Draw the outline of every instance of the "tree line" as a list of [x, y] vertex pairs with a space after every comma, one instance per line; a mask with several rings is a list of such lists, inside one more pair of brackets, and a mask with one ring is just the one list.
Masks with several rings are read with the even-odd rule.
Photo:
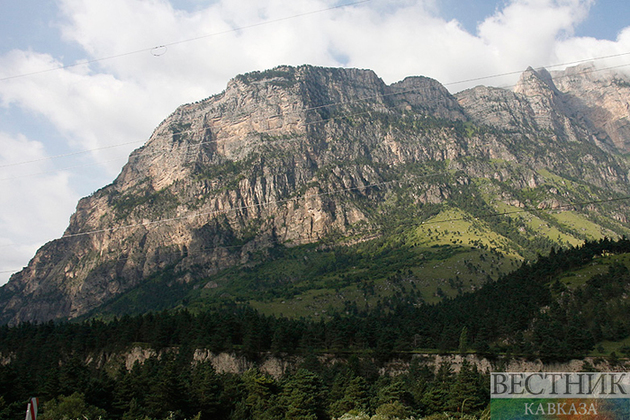
[[0, 399], [0, 419], [15, 418], [24, 412], [26, 392], [36, 392], [43, 404], [42, 420], [55, 420], [81, 418], [97, 419], [167, 419], [257, 420], [298, 419], [323, 420], [340, 417], [347, 413], [378, 415], [383, 419], [415, 417], [447, 412], [478, 413], [485, 409], [489, 401], [489, 377], [466, 362], [456, 374], [448, 363], [442, 363], [436, 373], [415, 359], [407, 372], [397, 376], [381, 375], [372, 358], [353, 355], [344, 363], [323, 364], [315, 354], [306, 355], [301, 363], [280, 377], [275, 378], [253, 367], [241, 375], [216, 372], [210, 362], [191, 363], [191, 354], [184, 352], [168, 352], [159, 357], [154, 356], [128, 370], [122, 364], [115, 372], [107, 372], [74, 357], [57, 366], [51, 366], [45, 376], [16, 379], [17, 371], [3, 366], [0, 378], [4, 394]]
[[[181, 310], [122, 317], [107, 321], [93, 319], [80, 322], [53, 322], [0, 327], [0, 418], [13, 416], [28, 397], [38, 395], [48, 403], [48, 413], [75, 404], [110, 418], [163, 418], [174, 412], [181, 418], [200, 414], [204, 418], [265, 418], [262, 412], [276, 412], [276, 418], [298, 418], [327, 419], [352, 409], [375, 413], [379, 407], [416, 415], [457, 410], [456, 388], [469, 386], [479, 405], [466, 403], [469, 409], [481, 410], [488, 401], [482, 386], [484, 375], [468, 365], [456, 376], [446, 366], [441, 374], [414, 368], [396, 379], [378, 375], [378, 368], [393, 357], [407, 357], [411, 351], [474, 352], [491, 358], [503, 354], [558, 360], [587, 355], [601, 339], [621, 339], [630, 335], [630, 307], [623, 298], [630, 282], [630, 274], [623, 264], [615, 264], [581, 285], [569, 288], [558, 280], [559, 275], [584, 266], [598, 256], [630, 252], [629, 239], [590, 241], [579, 247], [554, 251], [475, 291], [432, 305], [409, 305], [402, 295], [376, 311], [354, 309], [332, 315], [327, 319], [295, 319], [263, 315], [248, 307], [229, 302], [214, 310], [195, 313]], [[233, 352], [255, 361], [263, 355], [300, 355], [305, 363], [277, 380], [254, 370], [244, 375], [218, 375], [208, 363], [190, 363], [194, 349], [205, 348], [215, 353]], [[121, 352], [140, 344], [155, 350], [176, 349], [132, 368], [102, 369], [93, 360], [100, 355]], [[348, 363], [337, 366], [318, 366], [317, 354], [337, 354]], [[404, 389], [403, 397], [388, 401], [378, 396], [390, 385]], [[343, 394], [350, 389], [366, 391], [360, 399]], [[319, 395], [310, 406], [304, 395]], [[310, 408], [298, 411], [302, 404]]]

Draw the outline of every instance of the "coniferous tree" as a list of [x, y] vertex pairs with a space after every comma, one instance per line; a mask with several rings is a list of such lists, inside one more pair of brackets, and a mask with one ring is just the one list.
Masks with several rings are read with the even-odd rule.
[[464, 360], [461, 367], [451, 388], [449, 394], [445, 407], [448, 411], [466, 413], [476, 412], [482, 409], [487, 405], [488, 401], [486, 394], [486, 387], [478, 372], [476, 365], [472, 365], [466, 360]]
[[191, 379], [191, 395], [193, 402], [194, 411], [201, 413], [201, 419], [208, 420], [218, 418], [221, 411], [221, 403], [222, 383], [211, 363], [198, 363], [192, 370]]
[[453, 381], [453, 373], [451, 364], [447, 361], [443, 361], [440, 365], [437, 373], [436, 374], [434, 382], [422, 398], [422, 403], [427, 414], [444, 412], [447, 408], [447, 402], [450, 395]]
[[280, 401], [281, 406], [285, 408], [285, 414], [284, 418], [287, 420], [316, 420], [325, 418], [325, 408], [323, 403], [325, 400], [321, 379], [314, 373], [300, 368], [284, 385]]
[[185, 375], [189, 373], [189, 369], [178, 363], [173, 356], [169, 356], [158, 368], [158, 374], [151, 379], [149, 392], [145, 400], [147, 408], [152, 418], [163, 418], [172, 413], [179, 418], [191, 414], [189, 408], [189, 393], [187, 388]]
[[359, 412], [367, 412], [369, 408], [369, 394], [367, 382], [363, 377], [358, 376], [353, 378], [348, 382], [342, 397], [333, 402], [330, 407], [330, 414], [334, 417], [338, 417], [352, 410]]
[[280, 408], [278, 402], [278, 394], [280, 390], [279, 386], [275, 380], [268, 375], [261, 373], [257, 368], [247, 370], [243, 375], [242, 378], [246, 394], [244, 400], [245, 405], [252, 418], [257, 419], [269, 419], [278, 418]]

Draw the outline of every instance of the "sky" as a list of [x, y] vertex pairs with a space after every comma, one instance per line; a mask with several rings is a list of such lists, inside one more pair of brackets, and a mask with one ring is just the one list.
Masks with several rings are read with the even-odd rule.
[[368, 68], [373, 70], [388, 84], [416, 74], [438, 79], [453, 93], [478, 84], [506, 87], [518, 80], [518, 73], [529, 66], [562, 69], [566, 64], [593, 59], [600, 67], [616, 66], [630, 73], [630, 1], [619, 0], [261, 0], [0, 0], [0, 285], [27, 264], [41, 245], [62, 235], [79, 199], [112, 182], [127, 160], [128, 154], [146, 141], [155, 127], [181, 104], [200, 100], [222, 91], [230, 79], [239, 74], [286, 64]]

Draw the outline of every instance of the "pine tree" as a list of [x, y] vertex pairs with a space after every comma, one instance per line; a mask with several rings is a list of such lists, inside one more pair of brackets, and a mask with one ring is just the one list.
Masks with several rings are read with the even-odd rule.
[[245, 404], [254, 419], [267, 419], [279, 418], [278, 409], [278, 397], [279, 387], [276, 381], [268, 375], [261, 373], [258, 369], [254, 368], [245, 372], [242, 377], [245, 389], [246, 395], [244, 399]]
[[330, 407], [330, 414], [334, 417], [339, 417], [352, 410], [360, 412], [366, 412], [369, 407], [369, 395], [367, 383], [365, 379], [359, 376], [352, 379], [348, 383], [342, 398], [332, 403]]
[[320, 379], [316, 374], [306, 370], [300, 369], [286, 382], [281, 396], [280, 403], [285, 409], [285, 420], [314, 420], [324, 418], [325, 414], [323, 403], [324, 399], [323, 390], [323, 386]]
[[222, 384], [211, 363], [206, 362], [197, 364], [192, 371], [191, 380], [191, 393], [192, 405], [195, 411], [201, 413], [201, 419], [208, 420], [218, 418], [221, 406], [221, 402], [220, 398], [222, 391]]
[[178, 415], [189, 414], [189, 393], [184, 376], [190, 370], [185, 368], [180, 364], [176, 362], [171, 355], [170, 359], [166, 360], [159, 371], [158, 375], [152, 379], [149, 393], [146, 398], [146, 405], [152, 418], [163, 418], [172, 413], [177, 413]]
[[451, 388], [453, 381], [453, 373], [451, 364], [447, 361], [443, 361], [440, 365], [434, 381], [432, 385], [424, 395], [421, 401], [427, 412], [427, 414], [436, 413], [441, 413], [447, 409], [447, 402], [451, 392]]
[[448, 398], [445, 405], [445, 410], [453, 412], [459, 412], [466, 413], [475, 412], [484, 408], [487, 402], [485, 398], [484, 391], [480, 388], [484, 387], [483, 381], [480, 380], [476, 365], [472, 365], [466, 360], [464, 360], [460, 370], [456, 377], [455, 382], [449, 390]]

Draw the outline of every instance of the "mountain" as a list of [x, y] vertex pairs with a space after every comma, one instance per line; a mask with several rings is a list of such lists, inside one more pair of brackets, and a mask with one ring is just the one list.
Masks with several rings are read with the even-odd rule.
[[[582, 246], [559, 250], [482, 286], [479, 290], [431, 305], [409, 305], [402, 302], [390, 311], [377, 310], [348, 315], [337, 314], [327, 320], [266, 316], [249, 308], [232, 304], [213, 310], [193, 313], [183, 310], [125, 316], [107, 323], [100, 320], [0, 326], [0, 418], [14, 418], [23, 413], [24, 395], [39, 395], [46, 418], [76, 418], [79, 411], [85, 418], [163, 419], [174, 418], [207, 420], [246, 418], [370, 419], [369, 415], [344, 414], [364, 410], [378, 413], [371, 419], [408, 419], [489, 418], [489, 371], [617, 372], [625, 369], [630, 353], [630, 269], [630, 239], [588, 241]], [[469, 414], [481, 410], [485, 412], [477, 418]], [[405, 411], [421, 417], [395, 414]]]
[[555, 246], [575, 245], [587, 240], [629, 234], [630, 165], [624, 154], [629, 152], [630, 78], [586, 65], [557, 72], [527, 69], [513, 91], [481, 86], [452, 95], [437, 81], [424, 77], [410, 77], [388, 86], [371, 70], [287, 66], [236, 76], [222, 93], [196, 103], [181, 106], [158, 126], [145, 145], [133, 153], [115, 182], [80, 200], [64, 236], [43, 246], [27, 266], [0, 289], [0, 322], [7, 323], [81, 317], [93, 314], [137, 312], [178, 306], [202, 307], [224, 299], [246, 302], [263, 311], [316, 317], [331, 309], [381, 305], [397, 295], [422, 303], [474, 289], [480, 284]]

